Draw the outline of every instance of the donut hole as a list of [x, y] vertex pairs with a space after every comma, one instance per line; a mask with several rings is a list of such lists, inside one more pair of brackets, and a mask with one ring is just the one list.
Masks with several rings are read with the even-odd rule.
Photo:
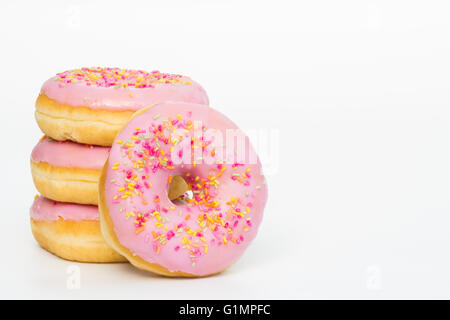
[[183, 199], [187, 197], [188, 198], [192, 199], [193, 195], [191, 190], [189, 190], [189, 186], [182, 176], [174, 176], [171, 181], [169, 185], [168, 192], [168, 196], [171, 201], [176, 205], [181, 205], [185, 203]]

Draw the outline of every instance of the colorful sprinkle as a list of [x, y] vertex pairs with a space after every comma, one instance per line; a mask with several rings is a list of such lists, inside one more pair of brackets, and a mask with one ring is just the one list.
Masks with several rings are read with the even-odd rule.
[[[70, 70], [57, 74], [54, 80], [60, 82], [61, 87], [67, 84], [80, 83], [90, 86], [120, 88], [126, 89], [130, 87], [139, 88], [152, 88], [159, 84], [178, 84], [190, 85], [191, 83], [188, 78], [177, 74], [162, 73], [158, 71], [146, 72], [147, 71], [116, 68], [107, 68], [96, 67], [92, 68], [85, 68]], [[133, 94], [129, 93], [129, 97], [133, 98]]]

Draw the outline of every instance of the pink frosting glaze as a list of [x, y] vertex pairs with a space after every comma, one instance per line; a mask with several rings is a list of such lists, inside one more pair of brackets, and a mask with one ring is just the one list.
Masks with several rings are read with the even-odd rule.
[[60, 219], [67, 220], [77, 221], [90, 220], [99, 220], [98, 210], [98, 206], [76, 204], [72, 203], [58, 202], [39, 196], [34, 201], [30, 210], [30, 217], [36, 220], [47, 221], [55, 221]]
[[[151, 263], [156, 263], [173, 272], [184, 272], [199, 276], [211, 274], [221, 271], [238, 259], [255, 237], [262, 218], [267, 196], [267, 189], [260, 162], [247, 138], [233, 122], [217, 111], [203, 105], [167, 102], [156, 105], [130, 121], [118, 135], [111, 149], [106, 173], [104, 191], [106, 205], [114, 227], [114, 231], [120, 243], [134, 254]], [[172, 176], [182, 176], [191, 188], [182, 198], [187, 202], [178, 201], [172, 202], [168, 199], [169, 183]], [[245, 142], [244, 147], [234, 148], [226, 138], [221, 142], [216, 134], [225, 137], [229, 129], [242, 134]], [[186, 156], [187, 150], [192, 150], [192, 156]], [[202, 149], [200, 158], [194, 153]], [[190, 146], [182, 152], [184, 146]]]
[[60, 73], [45, 82], [41, 89], [41, 93], [61, 104], [67, 104], [73, 106], [86, 106], [93, 109], [118, 110], [136, 110], [163, 101], [178, 101], [205, 104], [210, 104], [205, 90], [200, 85], [185, 76], [161, 73], [156, 70], [150, 73], [144, 71], [113, 68], [81, 68]]
[[31, 159], [35, 162], [46, 162], [54, 166], [62, 167], [92, 169], [101, 170], [108, 156], [110, 148], [90, 145], [80, 144], [68, 141], [56, 141], [44, 136], [34, 148], [31, 155]]

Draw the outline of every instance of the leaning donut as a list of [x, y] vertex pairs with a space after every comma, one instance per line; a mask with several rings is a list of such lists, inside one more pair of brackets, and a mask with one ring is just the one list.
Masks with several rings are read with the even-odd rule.
[[[233, 122], [220, 113], [204, 105], [166, 102], [138, 111], [116, 138], [102, 172], [99, 188], [99, 209], [102, 233], [107, 243], [138, 268], [168, 276], [206, 276], [220, 272], [236, 261], [255, 237], [262, 218], [267, 196], [267, 189], [260, 162], [248, 139]], [[187, 186], [186, 192], [173, 202], [169, 198], [172, 181], [183, 179]]]

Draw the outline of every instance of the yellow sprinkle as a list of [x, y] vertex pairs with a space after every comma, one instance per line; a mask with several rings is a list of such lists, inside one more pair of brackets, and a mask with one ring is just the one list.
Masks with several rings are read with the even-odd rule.
[[185, 237], [187, 236], [183, 236], [182, 243], [190, 243], [192, 242]]

